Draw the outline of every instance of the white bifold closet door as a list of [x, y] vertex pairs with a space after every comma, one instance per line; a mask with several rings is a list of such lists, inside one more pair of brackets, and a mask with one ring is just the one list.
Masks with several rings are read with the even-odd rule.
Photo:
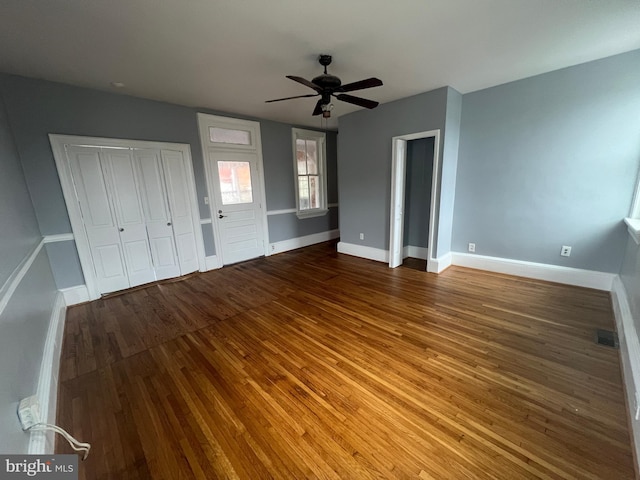
[[146, 225], [141, 202], [139, 189], [137, 185], [132, 156], [130, 150], [103, 149], [101, 153], [106, 169], [111, 171], [106, 181], [112, 184], [111, 197], [113, 202], [125, 259], [125, 265], [131, 287], [151, 282], [156, 280], [155, 270], [150, 251]]
[[198, 261], [195, 236], [192, 223], [184, 159], [182, 153], [168, 150], [90, 147], [73, 145], [67, 147], [67, 153], [94, 264], [100, 293], [108, 293], [159, 280], [178, 276], [198, 270]]
[[186, 160], [182, 152], [173, 150], [162, 150], [161, 152], [173, 225], [174, 236], [177, 248], [180, 268], [180, 273], [184, 275], [198, 270], [199, 267], [195, 233], [192, 218], [192, 214], [187, 179]]
[[129, 279], [126, 270], [118, 223], [115, 217], [108, 192], [107, 177], [103, 162], [101, 161], [99, 148], [70, 146], [66, 149], [88, 241], [98, 281], [99, 291], [103, 293], [124, 289], [130, 287]]
[[153, 260], [158, 280], [180, 276], [181, 272], [175, 245], [171, 214], [169, 207], [162, 165], [160, 150], [136, 149], [134, 153], [140, 173], [140, 186], [144, 192], [142, 196], [146, 220], [147, 231]]

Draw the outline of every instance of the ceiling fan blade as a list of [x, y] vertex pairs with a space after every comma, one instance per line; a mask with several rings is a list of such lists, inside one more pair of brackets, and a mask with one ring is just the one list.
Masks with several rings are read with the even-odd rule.
[[383, 85], [383, 82], [377, 78], [374, 77], [343, 85], [334, 91], [341, 92], [347, 92], [375, 87]]
[[277, 102], [287, 100], [300, 98], [313, 97], [320, 95], [318, 94], [306, 94], [308, 95], [303, 95], [288, 97], [271, 100], [265, 101], [265, 103]]
[[301, 77], [287, 75], [286, 77], [297, 82], [302, 84], [319, 92], [321, 91], [321, 88], [310, 81], [307, 80]]
[[318, 101], [312, 114], [312, 116], [316, 116], [321, 114], [323, 113], [322, 108], [322, 99], [318, 100]]
[[334, 95], [337, 99], [343, 101], [370, 109], [372, 109], [378, 106], [379, 102], [374, 101], [354, 96], [345, 94]]

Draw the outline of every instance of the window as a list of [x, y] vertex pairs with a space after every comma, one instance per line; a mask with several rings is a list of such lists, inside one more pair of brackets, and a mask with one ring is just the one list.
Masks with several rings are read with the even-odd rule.
[[293, 142], [295, 185], [297, 197], [297, 217], [304, 218], [323, 215], [327, 214], [326, 160], [325, 133], [299, 129], [292, 129]]
[[216, 143], [239, 145], [251, 145], [251, 135], [249, 131], [237, 129], [231, 129], [216, 127], [210, 127], [209, 130], [211, 142]]
[[223, 205], [228, 205], [248, 203], [253, 203], [250, 163], [237, 161], [218, 161], [218, 171], [220, 183], [221, 196]]

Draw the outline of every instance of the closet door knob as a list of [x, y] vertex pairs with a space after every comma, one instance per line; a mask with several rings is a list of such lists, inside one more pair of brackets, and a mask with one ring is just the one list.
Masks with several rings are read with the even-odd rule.
[[119, 228], [119, 231], [122, 232], [124, 231], [124, 228]]
[[173, 224], [171, 222], [167, 222], [167, 226], [171, 226]]

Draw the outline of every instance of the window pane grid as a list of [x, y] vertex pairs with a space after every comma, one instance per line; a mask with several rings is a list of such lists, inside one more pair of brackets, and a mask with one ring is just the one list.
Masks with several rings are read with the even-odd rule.
[[305, 210], [316, 209], [320, 207], [319, 188], [319, 178], [317, 164], [317, 140], [312, 140], [296, 139], [296, 153], [298, 176], [299, 210]]
[[324, 182], [322, 178], [322, 170], [323, 154], [321, 148], [323, 148], [323, 143], [321, 143], [322, 135], [305, 137], [306, 131], [299, 137], [298, 132], [294, 132], [295, 164], [296, 169], [298, 197], [298, 211], [311, 213], [315, 210], [322, 210], [324, 203]]

